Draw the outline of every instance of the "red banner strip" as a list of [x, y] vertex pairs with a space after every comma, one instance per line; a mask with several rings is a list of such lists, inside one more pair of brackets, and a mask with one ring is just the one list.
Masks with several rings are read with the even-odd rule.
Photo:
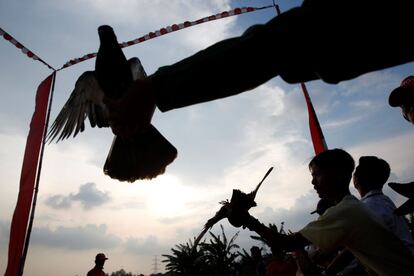
[[29, 133], [27, 139], [22, 168], [20, 181], [20, 185], [18, 197], [11, 224], [9, 244], [8, 263], [5, 276], [14, 276], [18, 275], [21, 260], [23, 252], [29, 215], [31, 208], [39, 160], [39, 155], [45, 128], [45, 123], [50, 92], [54, 79], [55, 71], [39, 85], [36, 96], [36, 104], [34, 113], [31, 121]]
[[41, 62], [49, 68], [53, 70], [55, 70], [55, 69], [39, 57], [27, 48], [6, 32], [1, 28], [0, 29], [0, 36], [4, 37], [3, 38], [11, 43], [23, 52], [25, 55], [34, 60], [37, 60]]
[[[248, 7], [238, 8], [228, 11], [223, 12], [210, 16], [205, 17], [194, 21], [185, 21], [184, 23], [176, 24], [169, 26], [147, 34], [139, 38], [130, 41], [124, 42], [119, 44], [121, 48], [125, 48], [160, 36], [173, 32], [186, 28], [211, 21], [220, 19], [232, 16], [264, 9], [270, 8], [274, 6], [266, 6], [262, 7]], [[91, 53], [79, 58], [73, 59], [65, 63], [58, 71], [89, 59], [96, 57], [96, 53]]]
[[328, 149], [323, 133], [321, 128], [316, 114], [310, 98], [306, 87], [304, 83], [301, 83], [301, 87], [305, 98], [308, 110], [309, 122], [309, 126], [314, 149], [316, 155]]

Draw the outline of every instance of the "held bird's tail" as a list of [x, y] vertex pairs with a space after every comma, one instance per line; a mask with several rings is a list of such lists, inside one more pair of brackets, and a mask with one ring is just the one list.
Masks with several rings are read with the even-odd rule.
[[164, 137], [158, 131], [154, 126], [150, 125], [146, 131], [137, 135], [131, 140], [115, 136], [104, 166], [104, 173], [112, 178], [123, 181], [133, 182], [137, 180], [147, 179], [151, 179], [163, 173], [168, 165], [177, 157], [177, 149]]

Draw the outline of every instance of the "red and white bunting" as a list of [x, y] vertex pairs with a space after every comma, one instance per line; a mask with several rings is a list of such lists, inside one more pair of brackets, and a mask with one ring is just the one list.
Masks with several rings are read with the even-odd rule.
[[53, 70], [55, 70], [54, 68], [44, 61], [31, 51], [6, 32], [1, 28], [0, 29], [0, 36], [4, 37], [3, 38], [11, 43], [23, 52], [23, 54], [24, 54], [30, 58], [34, 59], [32, 60], [37, 60], [43, 63], [44, 64], [49, 68]]
[[[273, 7], [273, 4], [268, 6], [258, 7], [248, 7], [236, 8], [232, 10], [223, 12], [213, 15], [209, 16], [193, 21], [186, 21], [182, 23], [178, 24], [174, 24], [149, 33], [143, 36], [133, 40], [121, 43], [120, 44], [121, 48], [128, 47], [163, 35], [180, 30], [186, 28], [211, 21], [242, 14], [265, 9]], [[49, 68], [53, 70], [56, 70], [42, 59], [35, 54], [15, 39], [9, 34], [0, 27], [0, 36], [3, 36], [5, 40], [9, 41], [11, 43], [21, 50], [25, 55], [34, 60], [37, 60], [41, 62]], [[65, 63], [58, 71], [71, 66], [92, 58], [96, 57], [97, 53], [91, 53], [85, 55], [82, 57], [73, 59]]]
[[[184, 23], [176, 24], [169, 26], [147, 34], [143, 36], [133, 40], [125, 42], [120, 43], [121, 48], [125, 48], [160, 36], [173, 32], [186, 28], [211, 21], [228, 17], [241, 14], [255, 11], [270, 8], [274, 6], [265, 6], [263, 7], [250, 7], [236, 8], [232, 10], [223, 12], [213, 15], [202, 18], [195, 21], [185, 21]], [[96, 53], [91, 53], [79, 58], [73, 59], [65, 63], [58, 71], [89, 59], [96, 57]]]

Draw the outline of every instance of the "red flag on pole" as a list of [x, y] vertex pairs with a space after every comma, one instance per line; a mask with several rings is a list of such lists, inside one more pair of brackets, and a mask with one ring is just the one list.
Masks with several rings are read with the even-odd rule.
[[304, 83], [301, 83], [301, 87], [305, 98], [308, 110], [309, 122], [309, 126], [312, 140], [314, 148], [315, 154], [318, 154], [328, 149], [324, 136], [314, 109], [310, 98], [306, 87]]
[[34, 113], [31, 121], [29, 133], [27, 139], [22, 168], [20, 181], [20, 185], [18, 197], [12, 220], [10, 232], [8, 260], [8, 265], [4, 276], [16, 276], [19, 272], [20, 263], [24, 248], [25, 239], [27, 232], [28, 219], [30, 214], [39, 161], [39, 155], [45, 129], [45, 124], [49, 97], [55, 73], [53, 73], [48, 77], [39, 85], [36, 96], [36, 104]]

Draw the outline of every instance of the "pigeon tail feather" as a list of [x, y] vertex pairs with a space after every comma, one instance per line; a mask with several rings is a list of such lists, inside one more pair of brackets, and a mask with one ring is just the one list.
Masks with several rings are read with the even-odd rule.
[[166, 167], [177, 157], [177, 150], [166, 138], [162, 136], [154, 126], [150, 125], [146, 131], [138, 135], [132, 140], [120, 138], [119, 136], [115, 136], [109, 153], [104, 166], [104, 173], [112, 178], [122, 181], [133, 182], [137, 180], [151, 179], [165, 172]]

